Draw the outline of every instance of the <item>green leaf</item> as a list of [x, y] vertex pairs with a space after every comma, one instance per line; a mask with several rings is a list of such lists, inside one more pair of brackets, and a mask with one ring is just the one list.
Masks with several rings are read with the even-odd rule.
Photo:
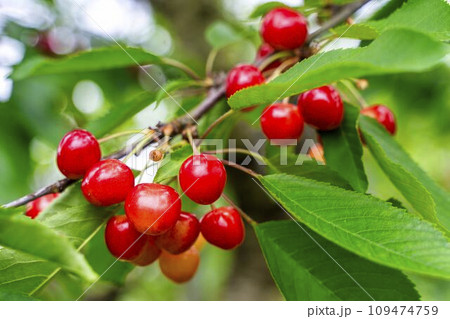
[[[78, 251], [83, 248], [86, 244], [101, 228], [107, 218], [113, 214], [115, 207], [102, 208], [90, 205], [84, 198], [80, 189], [80, 182], [70, 187], [60, 196], [44, 211], [32, 222], [43, 225], [68, 239], [71, 243]], [[53, 277], [60, 269], [60, 267], [44, 260], [19, 251], [6, 248], [0, 249], [0, 289], [28, 294], [33, 294]], [[50, 250], [46, 253], [50, 254], [52, 250]], [[42, 242], [41, 238], [38, 242]]]
[[[368, 46], [363, 48], [335, 50], [315, 55], [298, 63], [290, 69], [269, 83], [244, 89], [233, 95], [228, 102], [233, 109], [239, 109], [253, 105], [263, 104], [267, 105], [283, 98], [301, 93], [307, 90], [337, 81], [342, 79], [372, 75], [406, 72], [418, 72], [426, 70], [439, 63], [449, 51], [449, 46], [436, 40], [425, 34], [406, 29], [392, 29], [384, 33]], [[395, 52], [395, 54], [386, 54], [390, 52]]]
[[117, 285], [123, 285], [127, 276], [135, 267], [134, 265], [128, 262], [116, 261], [116, 258], [112, 256], [106, 246], [104, 238], [104, 228], [102, 228], [89, 242], [84, 250], [86, 258], [94, 270], [101, 275], [101, 280], [113, 283]]
[[346, 103], [344, 118], [339, 128], [331, 131], [326, 131], [320, 132], [324, 148], [324, 155], [327, 166], [339, 173], [339, 175], [348, 181], [354, 190], [365, 193], [368, 186], [368, 182], [364, 170], [362, 159], [363, 152], [357, 129], [357, 121], [359, 114], [359, 109]]
[[201, 84], [197, 81], [192, 80], [188, 79], [177, 79], [179, 80], [174, 80], [169, 82], [165, 85], [163, 90], [159, 90], [156, 96], [156, 102], [159, 104], [163, 99], [167, 98], [169, 93], [182, 89], [190, 87], [197, 87]]
[[272, 276], [286, 300], [308, 300], [312, 301], [349, 300], [419, 300], [419, 296], [411, 282], [400, 271], [376, 264], [347, 251], [317, 235], [305, 227], [292, 221], [277, 221], [260, 224], [255, 227], [256, 234]]
[[28, 254], [36, 258], [51, 262], [60, 267], [75, 274], [88, 281], [93, 281], [97, 279], [97, 276], [86, 261], [83, 255], [77, 252], [67, 239], [34, 220], [21, 214], [6, 214], [7, 209], [0, 208], [0, 245], [15, 250]]
[[239, 41], [243, 39], [243, 35], [239, 33], [229, 24], [223, 21], [217, 21], [212, 24], [206, 29], [205, 34], [206, 39], [211, 46], [216, 49], [219, 49]]
[[[269, 161], [272, 165], [268, 167], [268, 171], [273, 174], [280, 173], [284, 173], [292, 175], [299, 176], [331, 184], [346, 189], [353, 190], [347, 180], [343, 179], [339, 174], [326, 165], [319, 165], [315, 160], [302, 160], [301, 155], [292, 154], [288, 154], [286, 164], [282, 164], [280, 160], [280, 155], [276, 155], [270, 158]], [[300, 158], [300, 161], [297, 163]]]
[[270, 175], [259, 178], [263, 185], [281, 205], [297, 219], [325, 238], [365, 258], [383, 265], [402, 270], [414, 272], [442, 278], [450, 278], [450, 245], [443, 234], [427, 222], [419, 219], [398, 208], [371, 196], [334, 187], [327, 184], [289, 175]]
[[15, 293], [10, 291], [6, 291], [0, 290], [0, 301], [38, 301], [38, 299], [33, 298], [25, 294]]
[[182, 147], [177, 149], [171, 153], [167, 154], [161, 163], [160, 167], [159, 167], [154, 179], [154, 183], [160, 183], [169, 179], [177, 176], [180, 168], [185, 159], [193, 154], [191, 145], [186, 145]]
[[249, 18], [251, 19], [258, 18], [265, 15], [270, 11], [273, 9], [278, 8], [288, 7], [287, 5], [281, 2], [277, 1], [272, 1], [270, 2], [264, 3], [256, 7], [250, 15]]
[[128, 100], [122, 105], [117, 105], [112, 108], [106, 115], [88, 123], [85, 128], [97, 137], [101, 137], [114, 129], [151, 104], [155, 101], [156, 97], [155, 93], [144, 92]]
[[21, 80], [32, 76], [54, 74], [74, 73], [83, 72], [104, 70], [111, 69], [148, 64], [162, 63], [160, 58], [140, 48], [124, 47], [115, 46], [80, 52], [60, 59], [52, 59], [39, 57], [33, 59], [27, 60], [15, 67], [11, 77], [14, 80]]
[[360, 120], [360, 127], [368, 147], [380, 166], [392, 182], [403, 195], [420, 214], [426, 219], [435, 222], [439, 221], [447, 230], [450, 229], [450, 195], [441, 188], [418, 166], [395, 140], [388, 134], [386, 130], [373, 119], [361, 115]]
[[374, 39], [387, 30], [400, 27], [405, 27], [427, 33], [440, 40], [447, 41], [450, 39], [450, 6], [445, 0], [409, 0], [400, 8], [385, 19], [357, 24], [352, 25], [350, 28], [346, 25], [340, 26], [333, 30], [336, 35], [348, 38], [367, 39]]

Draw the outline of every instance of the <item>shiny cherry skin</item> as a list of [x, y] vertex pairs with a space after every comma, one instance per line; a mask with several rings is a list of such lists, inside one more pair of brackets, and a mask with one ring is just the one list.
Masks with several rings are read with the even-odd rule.
[[57, 193], [53, 194], [48, 194], [38, 198], [27, 204], [27, 209], [25, 215], [30, 217], [33, 219], [37, 217], [41, 211], [42, 211], [51, 204], [52, 201], [56, 199], [59, 195], [60, 194]]
[[105, 230], [105, 241], [108, 249], [114, 257], [123, 260], [130, 261], [138, 257], [146, 243], [146, 238], [136, 230], [127, 217], [123, 215], [118, 215], [110, 218], [107, 223]]
[[198, 268], [200, 260], [200, 256], [198, 251], [195, 247], [191, 247], [186, 251], [180, 254], [175, 255], [169, 253], [165, 251], [162, 252], [159, 259], [159, 265], [162, 273], [168, 278], [177, 283], [183, 283], [188, 281], [192, 279], [196, 272]]
[[271, 45], [275, 50], [292, 50], [301, 47], [306, 40], [308, 32], [307, 22], [303, 15], [293, 9], [287, 8], [277, 8], [272, 10], [263, 18], [261, 28], [261, 35], [265, 42]]
[[130, 261], [134, 264], [142, 267], [150, 265], [158, 259], [161, 253], [161, 249], [155, 245], [155, 237], [153, 236], [143, 235], [144, 239], [145, 237], [145, 242], [144, 246], [138, 256], [132, 260]]
[[180, 215], [178, 220], [174, 226], [170, 230], [163, 234], [159, 236], [155, 237], [155, 242], [158, 247], [172, 254], [179, 254], [187, 250], [195, 243], [198, 236], [200, 232], [200, 224], [198, 220], [195, 215], [186, 212], [182, 212]]
[[214, 203], [221, 195], [225, 186], [227, 177], [225, 168], [221, 161], [217, 157], [207, 154], [201, 154], [199, 155], [194, 155], [186, 159], [181, 166], [179, 172], [179, 183], [185, 195], [198, 204], [207, 205]]
[[375, 119], [386, 128], [387, 131], [392, 135], [394, 135], [396, 131], [396, 122], [395, 117], [392, 111], [387, 107], [383, 105], [376, 105], [368, 107], [367, 107], [361, 110], [361, 114], [371, 117]]
[[304, 121], [302, 116], [298, 109], [295, 105], [288, 103], [276, 103], [265, 108], [260, 119], [261, 127], [263, 132], [267, 138], [278, 144], [283, 144], [282, 140], [289, 139], [298, 139], [302, 134], [304, 126]]
[[226, 80], [226, 94], [227, 98], [231, 97], [236, 92], [245, 88], [262, 84], [266, 81], [260, 70], [256, 66], [246, 64], [242, 64], [235, 67], [228, 73]]
[[245, 230], [242, 219], [238, 211], [232, 207], [221, 207], [216, 209], [215, 209], [203, 216], [201, 223], [201, 232], [207, 242], [223, 249], [229, 250], [237, 247], [243, 242], [245, 235]]
[[76, 129], [66, 134], [62, 139], [59, 144], [57, 152], [57, 164], [60, 171], [69, 179], [77, 179], [82, 178], [87, 171], [96, 163], [101, 159], [101, 152], [99, 144], [95, 137], [88, 131], [80, 129]]
[[144, 183], [136, 186], [128, 195], [125, 202], [125, 213], [139, 232], [154, 236], [160, 235], [166, 232], [176, 224], [181, 212], [181, 201], [178, 193], [172, 187], [164, 185], [149, 183]]
[[[276, 51], [271, 45], [267, 43], [263, 43], [259, 48], [256, 55], [256, 59], [257, 61], [261, 61], [265, 59], [267, 57], [272, 54]], [[275, 60], [267, 66], [265, 67], [263, 71], [266, 71], [274, 69], [281, 65], [281, 60]]]
[[331, 86], [323, 86], [303, 93], [299, 97], [298, 102], [298, 106], [304, 118], [305, 122], [309, 124], [317, 129], [326, 131], [335, 129], [340, 126], [344, 113], [343, 103], [338, 91]]
[[106, 159], [108, 160], [103, 160], [93, 165], [86, 174], [82, 182], [81, 189], [86, 199], [92, 204], [98, 206], [107, 206], [123, 202], [128, 194], [134, 188], [134, 176], [130, 168], [119, 160], [113, 159]]

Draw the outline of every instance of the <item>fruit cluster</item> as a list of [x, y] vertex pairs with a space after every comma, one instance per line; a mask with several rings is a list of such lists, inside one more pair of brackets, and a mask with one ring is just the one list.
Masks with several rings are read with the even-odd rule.
[[[339, 93], [333, 86], [327, 85], [302, 93], [297, 100], [297, 105], [289, 103], [275, 103], [266, 107], [259, 118], [263, 134], [275, 144], [285, 144], [288, 140], [301, 138], [305, 123], [320, 131], [326, 131], [335, 129], [339, 127], [344, 115], [343, 103]], [[300, 48], [306, 40], [308, 29], [306, 19], [298, 12], [289, 8], [277, 8], [270, 11], [263, 19], [261, 27], [261, 35], [264, 41], [257, 53], [257, 60], [263, 59], [280, 50], [292, 50]], [[282, 63], [278, 59], [266, 66], [262, 71], [252, 65], [239, 65], [233, 68], [228, 74], [226, 84], [226, 94], [228, 98], [238, 91], [253, 86], [262, 84], [266, 82], [263, 72], [276, 68]], [[373, 117], [386, 128], [390, 134], [394, 134], [396, 129], [394, 114], [386, 106], [376, 105], [361, 110], [361, 114]], [[322, 147], [319, 143], [318, 150], [324, 152]], [[243, 110], [249, 111], [255, 108], [251, 107]]]
[[[180, 196], [171, 186], [152, 183], [143, 183], [135, 186], [135, 178], [130, 168], [121, 161], [114, 159], [101, 160], [101, 153], [99, 143], [92, 134], [84, 130], [78, 129], [65, 134], [59, 145], [57, 155], [57, 163], [61, 172], [70, 179], [82, 179], [81, 190], [87, 201], [95, 206], [109, 206], [124, 202], [125, 215], [118, 215], [110, 218], [105, 229], [105, 242], [112, 255], [121, 260], [130, 262], [139, 266], [147, 266], [158, 259], [162, 273], [177, 283], [185, 282], [193, 277], [199, 264], [199, 254], [202, 238], [214, 245], [223, 249], [233, 249], [242, 243], [245, 233], [244, 226], [239, 211], [233, 207], [214, 208], [199, 221], [195, 215], [183, 211]], [[221, 197], [226, 183], [226, 171], [221, 161], [212, 155], [201, 154], [191, 156], [184, 161], [179, 171], [179, 182], [182, 192], [193, 201], [202, 205], [211, 205]], [[26, 214], [34, 219], [57, 195], [52, 194], [39, 198], [31, 203]]]

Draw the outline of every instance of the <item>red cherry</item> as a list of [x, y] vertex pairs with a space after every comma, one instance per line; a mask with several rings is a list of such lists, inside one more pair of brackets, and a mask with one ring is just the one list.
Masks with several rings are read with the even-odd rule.
[[139, 232], [154, 236], [160, 235], [166, 232], [175, 225], [181, 212], [181, 202], [178, 193], [171, 187], [164, 185], [148, 183], [144, 183], [136, 186], [128, 195], [125, 202], [125, 213]]
[[[259, 48], [256, 55], [256, 60], [259, 61], [263, 60], [263, 59], [272, 54], [276, 51], [271, 45], [267, 43], [263, 43]], [[265, 67], [263, 71], [267, 71], [269, 70], [274, 69], [281, 65], [281, 61], [279, 60], [275, 60], [267, 66]]]
[[197, 270], [200, 260], [199, 252], [195, 247], [191, 247], [190, 249], [180, 254], [175, 255], [167, 252], [163, 251], [159, 259], [159, 265], [162, 273], [167, 277], [177, 283], [183, 283], [189, 281], [195, 274]]
[[225, 186], [227, 177], [225, 168], [221, 161], [214, 156], [206, 154], [192, 155], [184, 161], [179, 171], [179, 181], [181, 188], [186, 196], [196, 203], [206, 205], [214, 203], [221, 195]]
[[232, 249], [238, 246], [243, 242], [245, 234], [245, 230], [242, 219], [238, 211], [232, 207], [220, 207], [204, 215], [200, 223], [201, 225], [201, 232], [205, 239], [211, 244], [219, 247], [223, 249]]
[[[297, 139], [301, 136], [304, 126], [303, 118], [297, 107], [295, 105], [287, 103], [276, 103], [265, 108], [260, 119], [262, 131], [270, 140]], [[279, 144], [283, 144], [282, 141], [275, 141]]]
[[383, 105], [376, 105], [368, 107], [367, 107], [361, 110], [361, 114], [371, 117], [375, 119], [386, 128], [387, 131], [392, 135], [394, 135], [396, 131], [396, 122], [395, 117], [393, 113], [390, 109]]
[[123, 215], [113, 216], [108, 220], [105, 231], [105, 241], [108, 249], [112, 255], [121, 260], [132, 260], [139, 256], [146, 242], [146, 238], [135, 229], [127, 217]]
[[308, 32], [306, 19], [298, 12], [289, 8], [277, 8], [272, 10], [263, 18], [261, 28], [261, 34], [265, 42], [269, 44], [277, 50], [292, 50], [301, 47], [304, 43], [307, 37]]
[[179, 254], [189, 249], [195, 242], [200, 232], [200, 225], [195, 215], [188, 213], [182, 212], [179, 217], [178, 221], [176, 222], [175, 226], [165, 233], [155, 238], [155, 242], [158, 247], [172, 254]]
[[234, 93], [245, 88], [262, 84], [266, 81], [260, 70], [256, 67], [252, 65], [243, 64], [235, 67], [229, 72], [226, 81], [226, 94], [227, 98], [231, 97]]
[[161, 249], [156, 246], [155, 243], [155, 237], [146, 235], [144, 235], [145, 241], [146, 239], [145, 244], [138, 256], [131, 261], [134, 264], [138, 266], [147, 266], [151, 264], [158, 259], [161, 253]]
[[324, 86], [302, 93], [298, 100], [298, 106], [304, 118], [305, 122], [320, 130], [330, 130], [338, 128], [343, 118], [344, 109], [343, 107], [343, 103], [339, 94], [332, 86]]
[[44, 210], [47, 206], [49, 206], [52, 201], [56, 199], [59, 195], [60, 194], [56, 193], [54, 194], [48, 194], [38, 198], [27, 204], [27, 209], [25, 215], [30, 217], [33, 219], [37, 217], [40, 212]]
[[57, 164], [60, 171], [67, 177], [71, 179], [81, 179], [89, 168], [101, 159], [101, 150], [98, 142], [90, 132], [81, 129], [77, 129], [67, 133], [62, 139], [59, 144], [57, 152]]
[[92, 204], [98, 206], [107, 206], [119, 203], [125, 200], [126, 196], [134, 188], [134, 176], [130, 168], [119, 160], [113, 159], [106, 159], [108, 160], [103, 160], [93, 165], [86, 174], [82, 182], [81, 189], [86, 199]]

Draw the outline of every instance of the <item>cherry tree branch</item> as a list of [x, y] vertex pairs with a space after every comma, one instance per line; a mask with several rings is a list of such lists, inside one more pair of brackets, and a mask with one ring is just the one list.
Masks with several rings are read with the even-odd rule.
[[[215, 85], [210, 88], [206, 97], [194, 110], [190, 112], [190, 116], [186, 115], [169, 123], [160, 123], [155, 130], [155, 135], [144, 147], [148, 147], [149, 145], [165, 136], [173, 136], [182, 133], [185, 128], [191, 126], [213, 107], [217, 102], [225, 96], [225, 74], [219, 74], [215, 81]], [[360, 0], [346, 5], [329, 20], [324, 23], [319, 29], [310, 34], [307, 40], [307, 44], [322, 34], [326, 32], [331, 28], [341, 24], [355, 12], [371, 0]], [[75, 183], [77, 180], [63, 179], [53, 184], [42, 188], [32, 193], [8, 203], [2, 206], [5, 208], [22, 206], [42, 196], [49, 194], [62, 192], [69, 186]], [[105, 157], [109, 159], [119, 159], [128, 155], [133, 147], [127, 147]], [[249, 170], [246, 172], [252, 175], [253, 171]], [[231, 163], [224, 161], [227, 164], [236, 166]]]

